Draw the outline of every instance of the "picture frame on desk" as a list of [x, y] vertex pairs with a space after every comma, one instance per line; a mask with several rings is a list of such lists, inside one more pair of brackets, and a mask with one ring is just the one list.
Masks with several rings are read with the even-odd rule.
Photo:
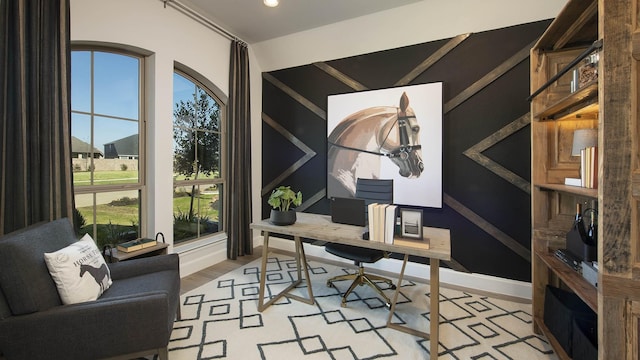
[[422, 239], [423, 237], [422, 214], [422, 210], [419, 210], [407, 208], [400, 208], [400, 231], [399, 236], [404, 238], [413, 239]]

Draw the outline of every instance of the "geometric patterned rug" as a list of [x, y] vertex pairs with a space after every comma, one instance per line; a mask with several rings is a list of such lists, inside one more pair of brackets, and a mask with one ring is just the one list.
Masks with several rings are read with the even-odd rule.
[[[368, 286], [359, 286], [349, 297], [346, 308], [340, 307], [341, 295], [350, 285], [349, 281], [337, 282], [335, 288], [326, 286], [326, 279], [354, 270], [315, 261], [309, 261], [311, 283], [316, 303], [311, 305], [284, 297], [261, 313], [257, 311], [260, 260], [256, 260], [181, 296], [182, 319], [175, 322], [169, 346], [170, 360], [219, 359], [262, 360], [301, 359], [308, 360], [429, 359], [429, 344], [428, 340], [385, 327], [389, 310]], [[439, 359], [557, 359], [544, 337], [535, 335], [532, 330], [531, 305], [472, 294], [467, 292], [440, 287], [440, 326]], [[429, 285], [403, 280], [393, 321], [425, 331], [429, 328]], [[277, 293], [296, 277], [295, 260], [287, 255], [270, 254], [267, 270], [265, 296]], [[307, 298], [306, 281], [293, 292]], [[384, 291], [390, 297], [394, 294], [390, 288]]]

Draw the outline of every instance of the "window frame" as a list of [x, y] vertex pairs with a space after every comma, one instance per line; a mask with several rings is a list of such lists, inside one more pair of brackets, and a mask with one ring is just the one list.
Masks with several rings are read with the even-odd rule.
[[[185, 65], [175, 62], [172, 77], [177, 74], [192, 82], [204, 91], [217, 102], [220, 111], [219, 124], [219, 130], [220, 138], [219, 140], [220, 174], [219, 178], [213, 178], [190, 180], [173, 180], [171, 188], [175, 191], [175, 187], [196, 185], [201, 186], [212, 185], [222, 185], [223, 192], [221, 197], [222, 205], [219, 211], [218, 218], [223, 220], [219, 222], [219, 230], [214, 233], [207, 233], [197, 237], [178, 242], [173, 238], [174, 246], [178, 252], [188, 251], [206, 245], [227, 239], [228, 216], [228, 177], [227, 156], [228, 152], [227, 125], [227, 111], [228, 99], [221, 90], [204, 76]], [[172, 120], [172, 132], [175, 127], [173, 113], [175, 109], [175, 103], [173, 103], [171, 116]], [[173, 153], [170, 161], [174, 161]]]
[[[138, 159], [138, 181], [134, 183], [125, 183], [110, 185], [98, 185], [94, 184], [79, 186], [73, 184], [74, 196], [83, 195], [92, 195], [92, 238], [98, 242], [97, 233], [96, 212], [97, 212], [96, 195], [101, 194], [135, 190], [139, 192], [138, 204], [138, 237], [147, 237], [147, 224], [149, 215], [147, 205], [147, 160], [146, 148], [147, 140], [146, 135], [147, 131], [146, 98], [146, 68], [147, 54], [127, 48], [113, 47], [90, 43], [71, 44], [71, 52], [91, 52], [91, 108], [89, 112], [73, 110], [71, 106], [71, 115], [78, 114], [91, 117], [91, 132], [92, 140], [90, 145], [94, 150], [93, 137], [95, 117], [130, 121], [134, 119], [96, 113], [94, 102], [95, 97], [94, 70], [95, 63], [94, 54], [100, 52], [136, 58], [138, 62]], [[90, 163], [93, 167], [94, 156], [90, 156]], [[91, 173], [92, 180], [95, 174]]]

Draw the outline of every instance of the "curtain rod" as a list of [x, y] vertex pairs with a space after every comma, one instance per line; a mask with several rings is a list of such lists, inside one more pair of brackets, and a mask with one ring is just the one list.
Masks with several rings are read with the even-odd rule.
[[218, 25], [214, 23], [197, 12], [176, 0], [161, 0], [164, 4], [165, 9], [168, 5], [194, 20], [206, 26], [227, 38], [230, 40], [235, 40], [240, 42], [243, 46], [247, 46], [247, 43]]

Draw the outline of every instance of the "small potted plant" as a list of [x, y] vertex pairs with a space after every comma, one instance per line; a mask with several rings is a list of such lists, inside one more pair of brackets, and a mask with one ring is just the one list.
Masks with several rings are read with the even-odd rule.
[[281, 186], [273, 190], [268, 200], [268, 204], [272, 206], [272, 209], [270, 215], [270, 222], [275, 225], [289, 225], [295, 223], [296, 219], [296, 215], [295, 211], [291, 209], [291, 206], [299, 206], [302, 202], [302, 194], [299, 190], [297, 193], [292, 190], [290, 186]]

